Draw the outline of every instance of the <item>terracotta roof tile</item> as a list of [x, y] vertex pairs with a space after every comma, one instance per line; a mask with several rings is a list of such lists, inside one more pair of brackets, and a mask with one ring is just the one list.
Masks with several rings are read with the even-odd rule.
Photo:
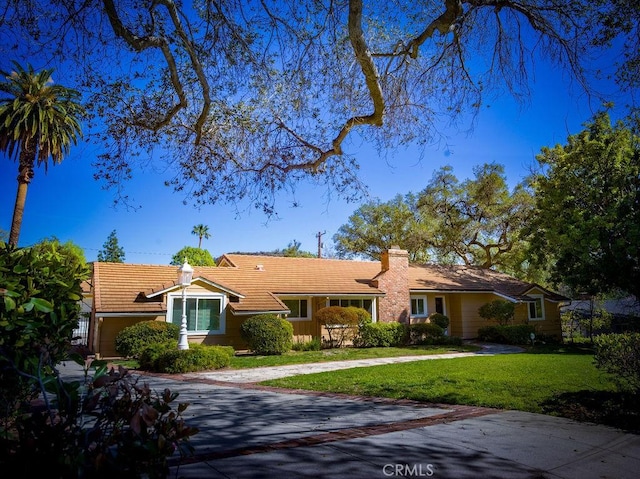
[[[286, 307], [276, 296], [297, 295], [385, 295], [384, 291], [372, 286], [372, 280], [381, 270], [381, 262], [306, 258], [295, 258], [255, 255], [227, 254], [219, 261], [220, 267], [195, 267], [194, 278], [201, 278], [239, 296], [239, 301], [229, 303], [230, 308], [239, 313], [248, 313], [262, 311], [285, 311]], [[153, 293], [176, 287], [177, 267], [169, 265], [149, 265], [95, 262], [94, 267], [94, 303], [97, 312], [163, 313], [166, 309], [162, 293], [154, 297]], [[527, 299], [526, 293], [537, 286], [518, 280], [508, 275], [489, 270], [463, 266], [411, 265], [409, 269], [409, 287], [411, 291], [482, 291], [493, 292], [517, 299]], [[562, 300], [566, 298], [544, 290], [547, 294], [554, 295], [549, 299]]]
[[[194, 278], [199, 277], [246, 296], [238, 302], [230, 302], [230, 307], [237, 312], [272, 311], [285, 311], [287, 307], [273, 294], [284, 295], [310, 294], [331, 295], [382, 295], [381, 291], [371, 286], [369, 280], [380, 270], [380, 264], [375, 262], [333, 260], [309, 258], [291, 258], [245, 255], [226, 255], [227, 260], [236, 266], [228, 267], [194, 267]], [[94, 282], [101, 289], [95, 300], [96, 312], [164, 312], [166, 308], [161, 296], [148, 298], [149, 294], [176, 286], [177, 266], [124, 264], [120, 263], [94, 263]], [[262, 270], [257, 269], [256, 265], [262, 265]]]
[[471, 266], [449, 265], [411, 265], [409, 269], [410, 283], [410, 290], [415, 291], [482, 291], [493, 292], [519, 300], [531, 299], [526, 295], [532, 288], [538, 288], [545, 292], [548, 298], [553, 301], [563, 301], [568, 299], [563, 296], [536, 285], [519, 280], [509, 275], [495, 271]]

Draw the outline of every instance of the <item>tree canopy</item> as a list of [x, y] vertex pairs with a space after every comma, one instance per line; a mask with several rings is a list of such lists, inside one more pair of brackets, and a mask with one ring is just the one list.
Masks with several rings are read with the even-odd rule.
[[186, 261], [193, 266], [216, 266], [215, 260], [207, 249], [203, 249], [189, 246], [185, 246], [175, 254], [174, 254], [170, 263], [172, 265], [181, 265]]
[[109, 235], [102, 248], [98, 253], [97, 257], [98, 261], [105, 262], [123, 263], [125, 259], [125, 253], [124, 249], [120, 245], [117, 236], [116, 230], [113, 230]]
[[[600, 50], [621, 37], [630, 56], [621, 66], [619, 81], [634, 84], [630, 76], [637, 57], [637, 0], [596, 1], [586, 0], [444, 0], [419, 3], [396, 0], [342, 0], [327, 2], [306, 0], [256, 1], [215, 0], [179, 2], [166, 0], [8, 0], [0, 13], [4, 55], [38, 56], [53, 65], [64, 64], [66, 72], [87, 97], [93, 137], [105, 148], [96, 163], [97, 176], [120, 191], [124, 179], [162, 158], [169, 165], [166, 183], [200, 203], [247, 200], [272, 213], [274, 194], [304, 180], [319, 183], [348, 198], [358, 194], [360, 184], [350, 139], [355, 132], [371, 140], [383, 153], [403, 144], [428, 145], [436, 136], [445, 116], [459, 121], [466, 114], [478, 111], [493, 94], [508, 91], [519, 99], [525, 99], [534, 62], [540, 57], [570, 71], [579, 84], [588, 89], [584, 68]], [[108, 68], [103, 60], [104, 51], [109, 51]]]
[[197, 224], [199, 225], [195, 225], [192, 231], [192, 234], [198, 236], [199, 239], [198, 248], [201, 248], [202, 239], [208, 239], [211, 237], [211, 233], [209, 231], [209, 227], [203, 224]]
[[424, 190], [416, 195], [410, 193], [403, 197], [399, 195], [387, 203], [375, 201], [364, 204], [349, 218], [349, 222], [341, 227], [333, 239], [341, 256], [361, 255], [378, 260], [381, 252], [396, 244], [408, 251], [412, 262], [422, 262], [433, 260], [442, 263], [459, 263], [497, 269], [528, 279], [534, 272], [528, 268], [525, 255], [527, 243], [520, 233], [533, 209], [533, 198], [527, 185], [519, 184], [509, 191], [503, 166], [496, 164], [485, 164], [474, 168], [474, 177], [461, 183], [455, 175], [451, 166], [446, 166], [436, 171]]
[[552, 279], [558, 284], [568, 285], [575, 293], [595, 294], [619, 289], [640, 297], [640, 138], [621, 122], [612, 125], [608, 113], [600, 112], [587, 124], [582, 132], [568, 137], [566, 144], [543, 148], [537, 159], [542, 169], [534, 178], [536, 204], [535, 213], [528, 226], [532, 257], [539, 262], [551, 264]]
[[14, 61], [14, 70], [10, 72], [0, 71], [0, 75], [7, 80], [0, 83], [0, 151], [6, 153], [8, 157], [18, 161], [18, 185], [9, 239], [10, 244], [17, 246], [21, 228], [28, 186], [33, 179], [35, 166], [44, 165], [45, 174], [50, 160], [55, 164], [61, 162], [82, 135], [80, 120], [85, 111], [79, 101], [80, 95], [76, 90], [52, 83], [52, 68], [36, 72], [31, 65], [24, 67]]
[[450, 166], [445, 166], [436, 172], [427, 186], [420, 194], [417, 205], [421, 220], [430, 234], [429, 243], [439, 260], [458, 262], [515, 273], [520, 267], [519, 262], [524, 245], [519, 232], [525, 225], [533, 207], [532, 194], [522, 182], [509, 191], [503, 165], [491, 163], [474, 167], [474, 178], [459, 182]]
[[405, 196], [399, 195], [387, 202], [375, 200], [366, 203], [359, 207], [349, 218], [347, 223], [341, 226], [333, 238], [338, 256], [343, 257], [363, 256], [370, 259], [379, 260], [382, 252], [396, 245], [407, 250], [412, 262], [427, 262], [431, 256], [428, 243], [428, 234], [420, 220], [416, 205], [415, 195], [409, 194]]

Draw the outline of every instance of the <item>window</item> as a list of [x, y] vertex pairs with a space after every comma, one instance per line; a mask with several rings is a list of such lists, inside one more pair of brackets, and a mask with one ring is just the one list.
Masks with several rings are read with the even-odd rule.
[[361, 308], [367, 310], [372, 315], [372, 303], [373, 303], [371, 299], [351, 298], [335, 298], [330, 300], [330, 306], [355, 307]]
[[[186, 301], [187, 332], [220, 333], [224, 333], [224, 328], [222, 313], [222, 306], [223, 302], [222, 298], [192, 297], [187, 296]], [[182, 319], [182, 296], [174, 296], [172, 299], [172, 309], [171, 322], [180, 327]]]
[[529, 307], [529, 320], [544, 320], [544, 308], [543, 297], [541, 296], [536, 298], [532, 301], [528, 303]]
[[426, 316], [427, 314], [426, 301], [426, 297], [412, 297], [411, 300], [411, 316], [419, 317], [422, 316]]
[[309, 317], [308, 308], [308, 299], [282, 299], [283, 303], [291, 310], [288, 319], [306, 319]]
[[435, 297], [435, 312], [441, 314], [445, 315], [444, 297]]

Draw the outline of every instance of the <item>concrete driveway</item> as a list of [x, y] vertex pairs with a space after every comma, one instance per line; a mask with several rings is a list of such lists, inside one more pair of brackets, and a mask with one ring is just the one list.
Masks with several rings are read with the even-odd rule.
[[[148, 375], [140, 378], [159, 391], [166, 387], [180, 393], [179, 401], [191, 403], [184, 415], [188, 423], [201, 430], [192, 440], [196, 453], [185, 465], [172, 464], [172, 477], [197, 478], [347, 478], [431, 477], [436, 478], [609, 478], [613, 479], [636, 478], [640, 473], [640, 436], [607, 427], [536, 414], [462, 406], [438, 405], [269, 388], [249, 382], [227, 382], [206, 373], [170, 376]], [[305, 365], [307, 371], [315, 366]]]

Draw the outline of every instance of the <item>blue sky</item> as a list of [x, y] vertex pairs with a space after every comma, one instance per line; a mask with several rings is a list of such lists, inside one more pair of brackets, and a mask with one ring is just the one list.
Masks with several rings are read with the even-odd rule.
[[[212, 237], [202, 243], [215, 257], [227, 252], [268, 251], [285, 247], [294, 239], [301, 242], [302, 249], [313, 252], [317, 250], [316, 233], [326, 231], [323, 240], [327, 246], [331, 244], [331, 238], [359, 205], [345, 202], [327, 193], [326, 188], [300, 183], [294, 197], [282, 194], [277, 201], [278, 218], [269, 218], [247, 205], [246, 211], [237, 214], [235, 206], [224, 204], [195, 208], [180, 194], [165, 186], [163, 173], [134, 172], [134, 180], [125, 185], [126, 191], [140, 207], [137, 211], [113, 206], [114, 192], [103, 189], [101, 183], [93, 179], [94, 146], [83, 144], [74, 148], [70, 156], [60, 165], [50, 167], [47, 174], [40, 168], [29, 188], [19, 245], [25, 246], [52, 235], [63, 241], [70, 240], [84, 248], [87, 260], [94, 260], [110, 232], [115, 229], [121, 246], [125, 249], [126, 261], [131, 263], [168, 264], [172, 255], [185, 245], [197, 246], [198, 238], [191, 234], [194, 225], [202, 223], [208, 226]], [[351, 142], [349, 152], [355, 154], [361, 166], [360, 175], [372, 198], [387, 200], [398, 194], [421, 191], [438, 167], [449, 163], [460, 180], [471, 176], [473, 166], [488, 162], [504, 164], [509, 183], [513, 185], [527, 175], [536, 155], [542, 147], [564, 143], [568, 135], [577, 133], [601, 105], [596, 101], [590, 100], [568, 81], [566, 73], [541, 67], [536, 72], [530, 99], [526, 105], [520, 105], [505, 95], [490, 105], [477, 117], [474, 131], [470, 134], [447, 129], [448, 145], [439, 144], [425, 150], [421, 161], [419, 152], [410, 146], [384, 159], [367, 142]], [[0, 228], [9, 231], [17, 184], [17, 164], [0, 156]], [[617, 105], [624, 106], [624, 101], [612, 83], [598, 85]], [[292, 207], [294, 201], [300, 206]]]

